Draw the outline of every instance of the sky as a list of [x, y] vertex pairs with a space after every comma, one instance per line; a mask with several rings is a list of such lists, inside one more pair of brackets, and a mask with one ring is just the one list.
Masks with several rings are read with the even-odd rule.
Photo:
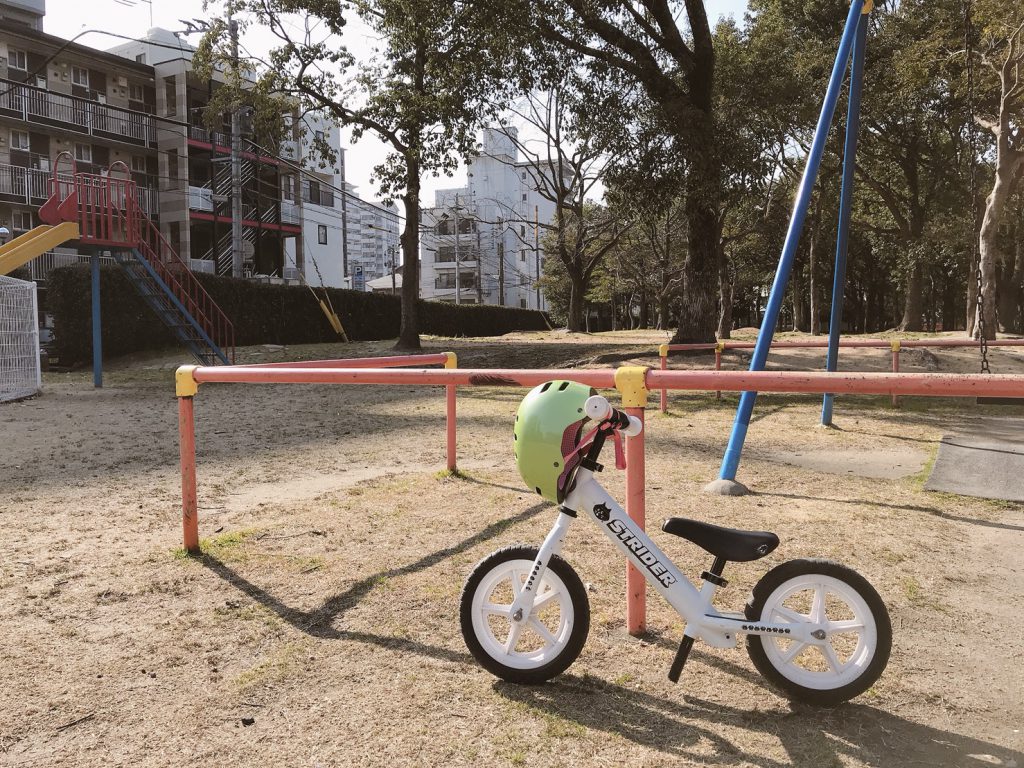
[[[205, 18], [202, 0], [152, 0], [152, 5], [146, 0], [47, 0], [47, 15], [44, 22], [45, 32], [69, 39], [87, 29], [98, 29], [130, 37], [143, 37], [151, 25], [158, 26], [175, 31], [184, 29], [180, 19]], [[346, 150], [347, 180], [356, 186], [363, 199], [376, 199], [376, 190], [370, 180], [373, 167], [381, 162], [386, 154], [386, 147], [367, 133], [355, 145], [343, 130], [342, 143]], [[466, 182], [464, 165], [450, 178], [428, 176], [423, 183], [423, 203], [432, 206], [435, 189], [463, 186]], [[732, 16], [739, 19], [746, 9], [746, 0], [705, 0], [710, 17], [714, 20], [722, 16]], [[264, 54], [274, 38], [255, 29], [242, 38], [244, 46], [255, 55]], [[124, 41], [103, 34], [90, 32], [78, 40], [83, 44], [102, 49], [109, 48]], [[348, 43], [351, 51], [358, 57], [361, 51], [369, 51], [372, 42], [363, 30], [363, 34], [357, 32]], [[221, 7], [219, 0], [211, 0], [211, 9], [218, 12]], [[187, 39], [194, 43], [198, 41], [198, 35]]]

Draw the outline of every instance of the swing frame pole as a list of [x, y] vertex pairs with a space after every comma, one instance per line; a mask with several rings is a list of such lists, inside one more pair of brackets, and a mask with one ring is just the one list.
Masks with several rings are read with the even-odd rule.
[[[839, 46], [794, 206], [775, 277], [767, 302], [749, 370], [764, 371], [802, 231], [830, 129], [865, 4], [864, 0], [853, 0]], [[707, 486], [707, 491], [724, 495], [742, 495], [747, 489], [735, 480], [757, 393], [749, 391], [742, 393], [727, 448], [724, 455], [718, 479]]]
[[[860, 111], [865, 59], [866, 37], [871, 3], [866, 3], [861, 14], [853, 46], [846, 130], [844, 148], [835, 266], [830, 315], [826, 370], [834, 373], [838, 368], [838, 356], [843, 314], [850, 226], [857, 146], [860, 123]], [[823, 397], [821, 424], [829, 427], [833, 426], [834, 393], [826, 393]]]

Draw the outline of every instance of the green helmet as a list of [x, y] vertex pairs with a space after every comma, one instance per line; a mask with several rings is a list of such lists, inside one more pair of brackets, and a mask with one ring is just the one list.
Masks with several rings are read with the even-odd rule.
[[560, 504], [570, 489], [572, 480], [581, 457], [577, 455], [566, 462], [564, 458], [578, 446], [587, 418], [583, 409], [587, 398], [596, 393], [592, 388], [575, 382], [557, 380], [542, 384], [529, 392], [522, 401], [516, 415], [514, 430], [514, 450], [517, 467], [526, 484], [547, 500]]

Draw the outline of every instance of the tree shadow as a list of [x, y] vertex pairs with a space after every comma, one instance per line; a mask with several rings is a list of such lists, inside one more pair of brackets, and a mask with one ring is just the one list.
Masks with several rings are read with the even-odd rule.
[[[333, 622], [360, 602], [383, 580], [422, 571], [493, 538], [512, 526], [530, 519], [549, 507], [548, 503], [539, 503], [512, 517], [492, 523], [480, 531], [449, 547], [432, 552], [409, 564], [379, 572], [356, 582], [347, 589], [328, 598], [317, 608], [307, 611], [289, 606], [271, 593], [247, 579], [221, 560], [206, 553], [200, 554], [196, 559], [213, 573], [260, 604], [297, 629], [311, 636], [324, 639], [359, 639], [360, 634], [336, 629]], [[397, 647], [408, 645], [418, 646], [423, 645], [399, 639], [366, 634], [363, 639], [382, 645], [392, 643]], [[429, 646], [421, 646], [432, 655], [443, 657], [452, 652]], [[459, 660], [468, 660], [468, 656], [458, 654]]]
[[976, 518], [954, 515], [934, 507], [904, 504], [893, 504], [863, 499], [843, 499], [831, 498], [801, 494], [791, 494], [779, 492], [771, 492], [759, 491], [754, 495], [804, 500], [822, 501], [832, 503], [870, 506], [903, 511], [908, 510], [922, 513], [954, 522], [1006, 530], [1024, 531], [1024, 525], [992, 521]]
[[[850, 703], [831, 709], [812, 708], [794, 703], [785, 715], [776, 710], [742, 709], [686, 695], [681, 702], [585, 676], [566, 674], [543, 686], [525, 687], [497, 681], [493, 687], [500, 696], [531, 708], [542, 715], [574, 722], [591, 729], [616, 735], [638, 745], [701, 764], [762, 766], [769, 768], [804, 765], [809, 768], [846, 763], [850, 758], [867, 765], [903, 765], [953, 766], [1022, 765], [1024, 754], [985, 741], [912, 722], [866, 704]], [[747, 754], [722, 734], [723, 726], [780, 741], [789, 758], [783, 762], [760, 754]], [[708, 755], [709, 744], [716, 754]]]

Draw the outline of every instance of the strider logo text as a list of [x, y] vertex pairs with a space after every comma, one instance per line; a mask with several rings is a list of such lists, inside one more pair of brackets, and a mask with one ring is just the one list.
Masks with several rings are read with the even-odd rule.
[[663, 586], [668, 587], [677, 582], [675, 578], [666, 568], [661, 562], [646, 546], [641, 543], [621, 520], [613, 519], [606, 523], [607, 527], [629, 548], [646, 568]]

